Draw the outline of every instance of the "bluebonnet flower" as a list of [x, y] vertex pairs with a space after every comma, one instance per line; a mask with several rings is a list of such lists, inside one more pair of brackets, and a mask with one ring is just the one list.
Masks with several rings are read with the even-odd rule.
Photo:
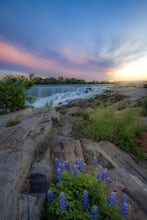
[[128, 205], [129, 199], [128, 201], [128, 197], [125, 193], [121, 198], [120, 204], [121, 204], [127, 203]]
[[103, 168], [104, 167], [100, 166], [99, 165], [97, 177], [97, 181], [102, 181], [103, 179]]
[[59, 162], [58, 168], [60, 168], [63, 172], [64, 168], [64, 164], [60, 163]]
[[59, 165], [59, 160], [56, 158], [54, 161], [54, 165], [55, 169], [58, 169]]
[[68, 161], [65, 161], [64, 164], [64, 169], [68, 170], [69, 172], [71, 170], [70, 165]]
[[67, 209], [67, 203], [65, 194], [62, 192], [61, 192], [59, 196], [59, 207], [61, 211], [66, 211]]
[[61, 181], [62, 177], [62, 172], [61, 168], [58, 168], [56, 171], [56, 177], [58, 181]]
[[75, 165], [78, 165], [80, 168], [83, 163], [82, 159], [80, 158], [76, 158]]
[[114, 206], [116, 203], [116, 193], [115, 192], [111, 192], [109, 196], [108, 204], [111, 206]]
[[105, 168], [102, 174], [101, 179], [104, 181], [106, 181], [108, 177], [108, 170], [109, 169]]
[[46, 197], [47, 195], [47, 200], [49, 204], [54, 198], [54, 191], [52, 189], [51, 187], [50, 190], [48, 190]]
[[87, 167], [85, 163], [82, 163], [80, 167], [81, 172], [86, 173], [87, 171]]
[[92, 218], [92, 220], [98, 220], [99, 211], [98, 210], [96, 206], [93, 206], [90, 213]]
[[89, 202], [89, 196], [87, 190], [85, 190], [82, 195], [82, 200], [83, 206], [86, 210], [88, 208]]
[[120, 212], [122, 216], [127, 216], [128, 214], [128, 207], [129, 209], [128, 203], [123, 203], [122, 205], [121, 203]]
[[95, 156], [92, 161], [93, 168], [94, 166], [95, 168], [98, 162], [98, 158]]
[[120, 204], [120, 212], [122, 216], [127, 216], [128, 214], [128, 206], [129, 208], [128, 204], [129, 200], [128, 201], [128, 196], [125, 194], [124, 194], [121, 199]]
[[78, 165], [74, 165], [73, 172], [75, 178], [77, 178], [78, 177], [79, 169]]

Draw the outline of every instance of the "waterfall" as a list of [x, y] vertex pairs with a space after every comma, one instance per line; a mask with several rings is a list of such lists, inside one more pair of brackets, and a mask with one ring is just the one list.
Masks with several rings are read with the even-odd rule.
[[52, 104], [52, 106], [55, 107], [65, 105], [69, 103], [70, 101], [74, 100], [83, 99], [87, 99], [95, 96], [96, 95], [100, 94], [107, 90], [111, 90], [112, 89], [112, 85], [106, 84], [102, 84], [104, 85], [51, 85], [47, 86], [41, 85], [35, 86], [25, 92], [29, 95], [37, 98], [35, 103], [32, 104], [33, 107], [38, 107], [45, 106], [46, 104], [50, 105], [51, 102]]
[[26, 91], [26, 93], [32, 96], [40, 98], [47, 97], [51, 96], [58, 93], [63, 93], [74, 92], [78, 92], [83, 93], [87, 91], [88, 91], [89, 86], [88, 88], [88, 86], [79, 85], [81, 86], [77, 85], [51, 85], [47, 86], [35, 86], [30, 89]]

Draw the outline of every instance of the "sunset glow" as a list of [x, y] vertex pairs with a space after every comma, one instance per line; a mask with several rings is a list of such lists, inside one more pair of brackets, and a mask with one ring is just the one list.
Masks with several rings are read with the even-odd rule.
[[116, 72], [114, 75], [114, 80], [121, 81], [125, 81], [123, 80], [130, 81], [147, 80], [147, 58], [145, 59], [139, 60], [136, 62], [132, 63], [128, 65], [124, 68], [121, 69], [117, 71]]

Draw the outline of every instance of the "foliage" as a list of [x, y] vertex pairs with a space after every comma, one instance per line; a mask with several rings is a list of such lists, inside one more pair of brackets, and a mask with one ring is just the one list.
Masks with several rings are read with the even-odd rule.
[[53, 107], [54, 101], [55, 100], [50, 100], [49, 104], [48, 102], [43, 106], [50, 109]]
[[142, 114], [144, 115], [142, 116], [147, 116], [147, 96], [142, 99], [137, 100], [135, 104], [135, 106], [140, 107], [144, 108], [143, 109]]
[[[111, 82], [103, 81], [99, 81], [101, 82], [96, 81], [86, 82], [86, 81], [82, 79], [70, 78], [58, 77], [56, 78], [52, 77], [48, 78], [44, 78], [44, 79], [40, 77], [35, 77], [33, 76], [34, 81], [35, 79], [35, 84], [107, 84]], [[31, 75], [33, 75], [32, 73]]]
[[10, 120], [6, 122], [6, 126], [8, 127], [13, 126], [21, 122], [16, 118], [12, 118], [14, 119], [10, 119]]
[[[45, 204], [45, 208], [42, 217], [43, 220], [47, 219], [54, 220], [56, 219], [61, 220], [81, 220], [85, 219], [88, 220], [93, 219], [90, 214], [93, 207], [94, 206], [98, 208], [99, 215], [98, 219], [103, 220], [121, 220], [122, 218], [120, 214], [120, 211], [117, 205], [113, 204], [114, 205], [108, 204], [109, 198], [109, 189], [106, 185], [104, 181], [97, 181], [95, 176], [92, 176], [90, 172], [85, 173], [79, 172], [77, 178], [73, 175], [72, 171], [64, 170], [62, 172], [62, 180], [59, 182], [55, 179], [53, 184], [47, 195], [47, 200]], [[60, 200], [62, 195], [63, 196], [62, 200], [64, 200], [64, 205], [63, 203], [61, 208]], [[96, 219], [98, 218], [93, 218]]]
[[139, 118], [137, 113], [132, 110], [134, 109], [127, 109], [123, 111], [123, 112], [119, 114], [112, 109], [110, 108], [99, 108], [101, 109], [96, 109], [91, 112], [90, 119], [89, 121], [85, 120], [81, 120], [78, 118], [74, 119], [74, 133], [75, 137], [82, 137], [86, 136], [86, 137], [94, 139], [97, 141], [101, 141], [103, 140], [112, 142], [128, 153], [133, 154], [136, 158], [141, 159], [145, 159], [146, 157], [144, 153], [137, 147], [136, 136], [137, 132], [141, 130], [145, 129], [145, 125], [144, 125], [139, 122]]
[[19, 77], [20, 78], [10, 77], [8, 75], [8, 77], [4, 79], [6, 80], [0, 81], [0, 108], [5, 109], [9, 111], [15, 111], [21, 109], [25, 107], [26, 96], [25, 89], [27, 89], [32, 86], [33, 86], [33, 81], [29, 81], [26, 79]]
[[51, 149], [51, 148], [53, 144], [53, 131], [51, 131], [53, 130], [49, 131], [42, 141], [39, 143], [38, 144], [36, 148], [35, 149], [34, 154], [35, 158], [39, 158], [47, 149]]

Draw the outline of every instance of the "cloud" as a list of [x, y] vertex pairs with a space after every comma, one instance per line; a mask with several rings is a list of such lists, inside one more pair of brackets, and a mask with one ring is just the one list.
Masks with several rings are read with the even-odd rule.
[[89, 59], [88, 60], [89, 63], [95, 65], [99, 67], [104, 67], [117, 69], [129, 64], [134, 61], [139, 59], [143, 57], [147, 54], [147, 41], [145, 40], [141, 42], [136, 40], [127, 40], [120, 38], [121, 39], [115, 38], [103, 42], [100, 47], [98, 47], [97, 51], [93, 57]]
[[47, 55], [43, 56], [39, 56], [36, 52], [36, 54], [25, 50], [23, 48], [17, 47], [3, 41], [0, 41], [0, 62], [9, 64], [21, 66], [25, 69], [25, 68], [29, 68], [32, 70], [36, 70], [36, 71], [61, 75], [62, 74], [66, 77], [74, 77], [81, 78], [89, 80], [101, 80], [106, 79], [108, 78], [108, 74], [111, 69], [110, 69], [106, 67], [98, 67], [87, 62], [88, 59], [87, 56], [82, 55], [78, 56], [74, 55], [70, 49], [66, 48], [64, 49], [59, 53], [52, 51]]

